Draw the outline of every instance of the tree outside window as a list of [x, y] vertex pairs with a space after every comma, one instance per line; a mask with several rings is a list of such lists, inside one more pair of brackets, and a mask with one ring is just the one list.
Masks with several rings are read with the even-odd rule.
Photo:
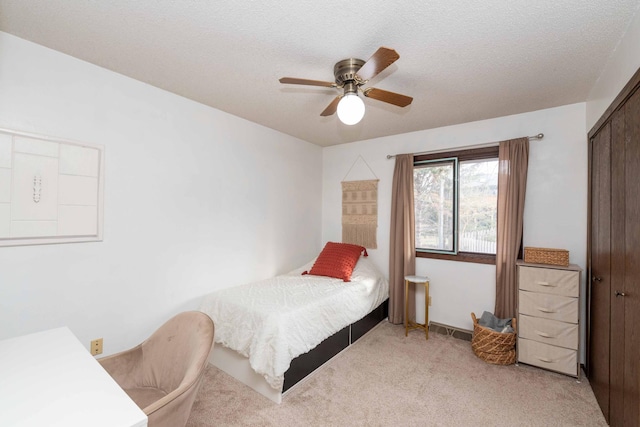
[[480, 262], [495, 262], [497, 228], [498, 158], [497, 146], [482, 149], [417, 156], [414, 163], [414, 195], [417, 256], [430, 257]]
[[450, 252], [454, 251], [454, 210], [455, 190], [454, 186], [455, 178], [455, 161], [451, 161], [427, 163], [414, 167], [414, 192], [416, 243], [416, 248]]

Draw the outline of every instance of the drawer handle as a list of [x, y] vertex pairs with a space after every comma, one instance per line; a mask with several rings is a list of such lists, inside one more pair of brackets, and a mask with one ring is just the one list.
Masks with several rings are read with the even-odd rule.
[[555, 337], [551, 335], [541, 331], [535, 330], [535, 333], [542, 337], [547, 338], [555, 338]]
[[557, 284], [553, 284], [548, 282], [545, 282], [539, 281], [535, 283], [538, 285], [548, 287], [557, 287]]
[[545, 313], [556, 313], [556, 311], [554, 310], [542, 307], [537, 307], [538, 310]]
[[553, 363], [554, 361], [552, 359], [541, 357], [536, 357], [541, 361], [547, 363]]

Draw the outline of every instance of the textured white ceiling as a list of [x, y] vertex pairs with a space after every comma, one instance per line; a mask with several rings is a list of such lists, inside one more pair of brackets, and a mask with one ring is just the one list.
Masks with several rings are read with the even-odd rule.
[[[588, 93], [639, 7], [640, 0], [414, 0], [400, 1], [378, 0], [325, 1], [309, 0], [215, 1], [125, 0], [0, 0], [0, 26], [1, 30], [302, 139], [325, 146], [502, 116], [584, 101]], [[284, 76], [333, 81], [333, 64], [349, 56], [367, 60], [380, 45], [396, 49], [401, 58], [367, 85], [415, 97], [412, 106], [400, 108], [367, 98], [365, 118], [355, 126], [342, 125], [336, 116], [323, 117], [319, 115], [338, 93], [333, 89], [279, 84], [278, 79]]]

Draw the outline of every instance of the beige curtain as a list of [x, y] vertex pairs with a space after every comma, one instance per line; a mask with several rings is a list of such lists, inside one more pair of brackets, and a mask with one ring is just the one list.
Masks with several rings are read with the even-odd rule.
[[[389, 309], [389, 322], [396, 324], [404, 323], [404, 276], [415, 274], [415, 225], [413, 171], [413, 154], [404, 154], [396, 156], [395, 167], [392, 188], [391, 227], [390, 228], [390, 256], [389, 279], [390, 284]], [[415, 319], [415, 287], [410, 286], [409, 303], [409, 319]]]
[[529, 148], [528, 137], [501, 142], [499, 146], [498, 201], [496, 271], [496, 294], [495, 315], [500, 318], [510, 318], [515, 317], [517, 300], [516, 268], [516, 262], [522, 239], [523, 227], [523, 217], [527, 176]]

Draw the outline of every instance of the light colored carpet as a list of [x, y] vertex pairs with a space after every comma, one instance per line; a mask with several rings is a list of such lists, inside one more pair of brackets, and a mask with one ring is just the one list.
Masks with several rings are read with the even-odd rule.
[[419, 331], [413, 331], [405, 339], [403, 327], [383, 322], [349, 349], [339, 355], [286, 395], [281, 405], [275, 404], [213, 366], [207, 369], [202, 387], [194, 404], [187, 427], [220, 426], [530, 426], [607, 426], [586, 378], [579, 384], [573, 378], [523, 365], [497, 366], [487, 364], [474, 355], [469, 342], [433, 333], [427, 342]]

